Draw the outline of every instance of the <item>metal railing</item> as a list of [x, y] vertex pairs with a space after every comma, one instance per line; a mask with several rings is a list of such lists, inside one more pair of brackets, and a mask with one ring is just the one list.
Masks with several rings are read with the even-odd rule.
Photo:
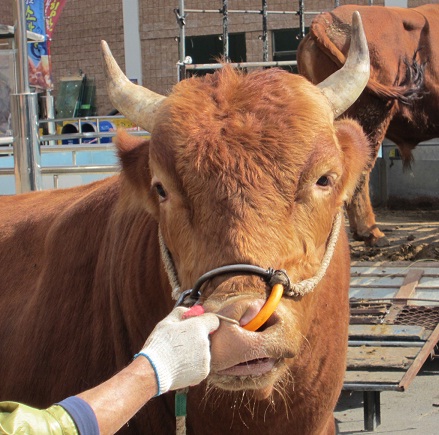
[[[63, 147], [67, 140], [78, 141], [78, 144], [89, 143], [101, 144], [104, 138], [111, 138], [115, 136], [119, 121], [127, 120], [122, 115], [118, 116], [93, 116], [70, 118], [48, 119], [43, 119], [39, 120], [40, 127], [44, 130], [50, 130], [55, 131], [60, 130], [60, 127], [65, 127], [69, 125], [73, 126], [77, 129], [77, 133], [68, 133], [59, 131], [52, 134], [44, 134], [40, 136], [40, 145], [55, 145], [58, 141], [64, 142]], [[133, 135], [149, 136], [149, 132], [135, 126], [126, 127]], [[105, 122], [107, 129], [110, 122], [110, 129], [106, 131], [102, 131], [102, 126]], [[84, 131], [85, 126], [89, 127], [93, 126], [95, 131]]]
[[[179, 60], [177, 63], [177, 79], [180, 81], [186, 78], [186, 71], [217, 69], [224, 65], [215, 63], [211, 64], [192, 64], [192, 59], [186, 55], [186, 48], [185, 44], [186, 34], [186, 26], [187, 14], [219, 14], [222, 20], [222, 55], [225, 61], [230, 63], [229, 30], [229, 15], [236, 14], [243, 14], [248, 15], [252, 14], [261, 16], [262, 22], [262, 32], [260, 38], [262, 45], [262, 60], [259, 62], [249, 62], [231, 63], [234, 67], [243, 68], [268, 67], [277, 66], [293, 66], [297, 65], [296, 60], [276, 62], [269, 62], [269, 41], [268, 20], [269, 16], [280, 15], [286, 15], [292, 17], [292, 28], [294, 17], [298, 17], [301, 40], [305, 35], [305, 20], [307, 16], [314, 16], [323, 12], [323, 10], [313, 11], [306, 10], [305, 5], [305, 0], [297, 0], [297, 9], [285, 10], [272, 10], [268, 8], [268, 0], [262, 0], [261, 9], [233, 9], [229, 8], [229, 0], [222, 0], [222, 7], [215, 9], [200, 9], [186, 8], [185, 0], [179, 0], [178, 8], [173, 9], [179, 29]], [[328, 5], [328, 10], [338, 7], [340, 4], [339, 0], [332, 0]], [[364, 4], [373, 5], [373, 0], [364, 0]]]
[[[148, 137], [149, 132], [132, 125], [122, 116], [89, 116], [80, 118], [45, 119], [39, 120], [40, 133], [39, 137], [40, 151], [42, 158], [41, 174], [45, 177], [47, 189], [47, 176], [52, 177], [51, 187], [55, 188], [59, 187], [60, 176], [71, 175], [87, 175], [108, 176], [118, 173], [120, 169], [116, 156], [116, 148], [111, 139], [117, 134], [116, 129], [121, 126], [129, 130], [130, 134]], [[0, 137], [0, 176], [14, 176], [15, 170], [13, 166], [13, 160], [14, 150], [12, 145], [13, 137]], [[74, 126], [78, 129], [78, 133], [61, 133], [62, 127], [69, 124]], [[53, 124], [50, 130], [57, 132], [53, 134], [40, 134], [48, 129], [49, 124]], [[96, 131], [83, 132], [85, 125], [92, 126]], [[107, 131], [99, 131], [105, 121]], [[4, 189], [0, 182], [0, 194], [5, 194]], [[50, 154], [50, 164], [46, 164], [48, 159], [43, 158]], [[13, 158], [8, 160], [3, 158], [8, 156]], [[64, 164], [66, 160], [70, 160], [70, 164]], [[105, 154], [87, 154], [99, 152]], [[108, 123], [112, 125], [108, 130]], [[114, 162], [109, 164], [109, 160]]]

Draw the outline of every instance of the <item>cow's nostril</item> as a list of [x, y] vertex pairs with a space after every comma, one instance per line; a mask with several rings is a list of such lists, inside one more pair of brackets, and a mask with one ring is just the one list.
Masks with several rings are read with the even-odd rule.
[[240, 323], [241, 327], [248, 324], [249, 322], [255, 318], [260, 311], [262, 307], [264, 304], [264, 300], [260, 299], [259, 299], [250, 303], [240, 320]]
[[275, 314], [271, 315], [269, 319], [254, 332], [262, 332], [269, 328], [269, 327], [274, 325], [277, 321], [277, 317]]
[[275, 284], [272, 289], [270, 295], [260, 310], [256, 315], [249, 323], [241, 324], [243, 328], [249, 331], [257, 331], [272, 315], [275, 311], [282, 297], [284, 288], [282, 284]]
[[[247, 325], [257, 317], [265, 303], [265, 300], [259, 299], [252, 302], [247, 308], [244, 314], [241, 318], [239, 323], [241, 327], [245, 327]], [[261, 332], [265, 330], [269, 327], [273, 325], [277, 322], [277, 316], [274, 312], [263, 324], [256, 329], [251, 331], [257, 332]]]

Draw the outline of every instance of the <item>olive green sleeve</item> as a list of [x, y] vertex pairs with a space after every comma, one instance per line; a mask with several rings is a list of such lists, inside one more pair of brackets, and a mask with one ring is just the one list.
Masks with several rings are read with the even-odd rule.
[[49, 435], [78, 435], [78, 431], [74, 422], [70, 416], [64, 408], [58, 405], [54, 405], [47, 409], [41, 410], [34, 408], [15, 402], [0, 402], [0, 433], [7, 435], [17, 434], [36, 435], [46, 434]]

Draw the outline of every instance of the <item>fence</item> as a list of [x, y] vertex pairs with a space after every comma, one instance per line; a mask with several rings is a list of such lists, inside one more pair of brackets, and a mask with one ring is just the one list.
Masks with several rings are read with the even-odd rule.
[[[106, 117], [101, 117], [68, 118], [52, 120], [48, 119], [40, 120], [40, 136], [41, 170], [43, 189], [60, 188], [66, 188], [95, 181], [109, 176], [119, 172], [119, 165], [114, 144], [111, 139], [116, 135], [116, 127], [122, 127], [129, 130], [130, 134], [148, 137], [149, 133], [133, 125], [122, 116]], [[0, 149], [0, 194], [16, 194], [14, 162], [12, 142], [13, 137], [3, 138]], [[54, 124], [54, 134], [44, 134], [50, 123]], [[72, 127], [69, 134], [64, 127]]]
[[[269, 15], [287, 15], [299, 17], [300, 34], [300, 38], [305, 37], [305, 19], [306, 15], [318, 15], [323, 11], [308, 11], [305, 7], [305, 0], [298, 0], [298, 10], [268, 10], [268, 0], [261, 0], [261, 9], [254, 10], [242, 9], [229, 9], [229, 0], [222, 0], [222, 7], [218, 9], [197, 9], [185, 8], [185, 0], [179, 0], [179, 8], [174, 10], [179, 30], [179, 60], [177, 64], [178, 69], [177, 73], [179, 81], [187, 77], [187, 72], [202, 70], [218, 69], [223, 65], [218, 63], [192, 64], [192, 59], [186, 55], [186, 34], [185, 29], [187, 17], [186, 13], [217, 14], [221, 15], [223, 32], [221, 38], [223, 46], [223, 59], [235, 67], [240, 68], [269, 67], [280, 67], [297, 65], [296, 60], [273, 62], [268, 61], [269, 54], [268, 43], [269, 40], [268, 23]], [[242, 62], [238, 63], [230, 62], [229, 49], [229, 16], [235, 14], [256, 14], [261, 16], [262, 22], [262, 62]], [[333, 7], [338, 7], [340, 4], [340, 0], [333, 0]], [[365, 0], [365, 4], [369, 5], [373, 5], [373, 0]]]

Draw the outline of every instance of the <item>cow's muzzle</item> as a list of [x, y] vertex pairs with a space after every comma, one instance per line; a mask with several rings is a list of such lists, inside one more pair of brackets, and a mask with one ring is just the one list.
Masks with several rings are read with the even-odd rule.
[[173, 289], [173, 294], [177, 296], [177, 301], [175, 306], [182, 306], [191, 307], [197, 303], [202, 294], [201, 289], [204, 283], [209, 280], [218, 276], [226, 274], [243, 275], [256, 275], [260, 276], [272, 287], [272, 291], [264, 307], [273, 313], [282, 296], [294, 298], [299, 298], [313, 291], [325, 274], [333, 255], [340, 231], [343, 214], [340, 211], [335, 217], [327, 243], [326, 250], [319, 268], [316, 274], [311, 278], [306, 279], [297, 283], [292, 283], [286, 271], [284, 270], [265, 269], [258, 266], [247, 264], [236, 264], [228, 265], [216, 268], [202, 275], [195, 283], [192, 289], [181, 292], [177, 276], [171, 255], [164, 242], [160, 232], [159, 235], [162, 257]]

